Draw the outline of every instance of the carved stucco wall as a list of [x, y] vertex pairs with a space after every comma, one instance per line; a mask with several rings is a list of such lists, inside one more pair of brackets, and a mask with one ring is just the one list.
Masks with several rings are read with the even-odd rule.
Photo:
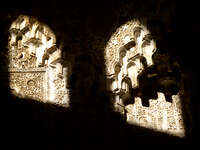
[[[115, 109], [126, 116], [128, 122], [141, 126], [154, 129], [160, 131], [179, 136], [184, 136], [185, 132], [183, 124], [182, 112], [180, 98], [183, 92], [182, 88], [177, 94], [172, 96], [172, 102], [166, 101], [166, 95], [161, 92], [157, 92], [158, 98], [149, 100], [149, 106], [147, 107], [142, 104], [143, 103], [142, 99], [139, 95], [133, 96], [131, 92], [132, 89], [140, 87], [138, 77], [145, 69], [145, 67], [150, 67], [155, 66], [151, 56], [156, 52], [156, 44], [146, 27], [137, 20], [133, 20], [128, 22], [117, 29], [117, 30], [111, 37], [107, 44], [104, 57], [105, 61], [107, 75], [107, 90], [112, 93], [111, 99], [114, 101]], [[63, 106], [68, 106], [69, 98], [69, 91], [67, 88], [66, 74], [69, 74], [67, 66], [63, 68], [61, 56], [61, 49], [57, 48], [55, 36], [48, 26], [40, 23], [32, 17], [21, 16], [10, 26], [9, 57], [10, 86], [15, 95], [23, 97], [30, 97], [37, 100], [45, 102], [49, 102]]]
[[56, 38], [52, 30], [48, 26], [41, 23], [35, 18], [21, 15], [12, 23], [9, 30], [10, 34], [8, 47], [9, 47], [8, 55], [9, 61], [8, 69], [9, 73], [10, 87], [14, 95], [19, 96], [23, 98], [27, 97], [44, 102], [48, 102], [60, 105], [66, 107], [69, 102], [67, 84], [66, 80], [66, 76], [67, 66], [63, 67], [62, 62], [62, 52], [60, 48], [56, 44]]
[[[150, 99], [147, 106], [144, 105], [142, 99], [141, 95], [135, 95], [134, 90], [141, 86], [138, 80], [139, 75], [140, 75], [144, 72], [146, 68], [150, 68], [154, 67], [154, 63], [152, 59], [152, 55], [156, 52], [156, 44], [154, 40], [146, 27], [137, 20], [132, 20], [121, 26], [116, 31], [111, 37], [107, 44], [105, 51], [105, 55], [107, 83], [107, 90], [110, 91], [112, 100], [114, 102], [115, 110], [125, 115], [128, 123], [135, 124], [143, 127], [150, 128], [155, 130], [182, 137], [185, 135], [185, 131], [184, 126], [182, 113], [181, 98], [180, 98], [183, 93], [183, 89], [181, 85], [182, 82], [180, 80], [180, 90], [175, 94], [169, 94], [172, 100], [173, 101], [169, 102], [165, 99], [167, 94], [159, 91], [157, 91], [157, 99]], [[164, 84], [166, 80], [166, 82], [170, 82], [172, 80], [167, 80], [163, 79], [165, 80], [161, 80], [160, 84]], [[158, 75], [156, 74], [152, 74], [148, 78]], [[152, 88], [155, 85], [151, 84]], [[165, 56], [160, 58], [164, 59]], [[145, 80], [142, 82], [146, 82]]]

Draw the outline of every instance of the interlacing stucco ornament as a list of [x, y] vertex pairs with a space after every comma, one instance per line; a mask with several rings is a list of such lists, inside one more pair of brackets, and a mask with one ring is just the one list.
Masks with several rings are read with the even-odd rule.
[[[177, 64], [173, 63], [170, 63], [170, 59], [165, 55], [161, 56], [157, 56], [156, 52], [157, 50], [155, 41], [146, 27], [137, 20], [132, 20], [121, 26], [113, 34], [107, 44], [104, 54], [106, 66], [107, 87], [107, 91], [109, 91], [115, 110], [123, 114], [127, 122], [141, 126], [146, 128], [150, 128], [155, 130], [182, 137], [185, 135], [182, 113], [181, 100], [181, 94], [184, 92], [181, 88], [181, 82], [174, 79], [171, 75], [171, 71], [169, 71], [169, 76], [161, 75], [157, 72], [168, 72], [169, 68], [176, 68]], [[152, 89], [156, 89], [155, 96], [150, 99], [146, 100], [143, 91], [144, 87], [153, 95]], [[158, 62], [153, 60], [153, 53], [155, 57], [162, 60], [163, 58], [162, 64], [154, 64]], [[150, 81], [152, 81], [151, 85], [145, 87], [143, 84]], [[149, 71], [145, 77], [143, 77], [145, 70]], [[163, 66], [167, 66], [166, 69], [162, 70]], [[153, 70], [152, 72], [148, 70]]]
[[66, 84], [66, 78], [64, 75], [67, 69], [63, 67], [62, 62], [61, 49], [58, 48], [56, 44], [56, 38], [53, 32], [47, 25], [43, 24], [38, 21], [34, 17], [30, 17], [21, 15], [12, 23], [8, 33], [10, 33], [8, 46], [9, 50], [8, 52], [9, 60], [8, 68], [10, 80], [10, 87], [12, 91], [16, 96], [20, 96], [22, 98], [29, 98], [40, 101], [44, 102], [48, 102], [56, 104], [63, 106], [68, 106], [68, 100], [69, 102], [68, 94], [68, 90]]

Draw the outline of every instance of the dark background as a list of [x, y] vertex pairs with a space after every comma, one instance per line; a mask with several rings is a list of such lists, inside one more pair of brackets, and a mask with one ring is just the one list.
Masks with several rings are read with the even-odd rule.
[[[8, 2], [4, 4], [0, 11], [0, 45], [1, 73], [7, 69], [7, 61], [6, 57], [8, 32], [11, 23], [21, 14], [33, 16], [50, 27], [56, 35], [57, 39], [57, 45], [63, 43], [64, 61], [76, 60], [73, 63], [75, 76], [79, 75], [78, 79], [75, 77], [71, 79], [71, 107], [66, 110], [60, 107], [48, 104], [44, 104], [30, 100], [23, 100], [11, 96], [9, 92], [8, 79], [8, 75], [5, 73], [1, 75], [1, 121], [1, 146], [7, 146], [6, 150], [12, 147], [29, 149], [33, 148], [60, 149], [83, 148], [83, 147], [96, 149], [101, 148], [124, 148], [128, 146], [134, 147], [135, 144], [141, 144], [141, 148], [146, 144], [197, 144], [198, 140], [200, 105], [197, 93], [198, 78], [199, 42], [200, 23], [198, 12], [198, 5], [192, 1], [184, 2], [165, 0], [146, 0], [142, 1], [138, 0], [110, 1], [105, 2], [101, 1], [92, 2], [84, 1], [69, 1], [63, 2], [51, 0], [47, 2], [43, 1], [27, 1], [22, 3], [16, 2]], [[121, 115], [113, 112], [112, 104], [105, 93], [105, 86], [103, 50], [112, 33], [120, 26], [132, 18], [137, 18], [141, 20], [147, 19], [147, 27], [154, 36], [158, 49], [165, 52], [178, 61], [182, 68], [182, 72], [185, 78], [185, 90], [191, 101], [189, 108], [192, 122], [188, 127], [188, 135], [182, 139], [135, 126], [131, 126], [125, 123]]]

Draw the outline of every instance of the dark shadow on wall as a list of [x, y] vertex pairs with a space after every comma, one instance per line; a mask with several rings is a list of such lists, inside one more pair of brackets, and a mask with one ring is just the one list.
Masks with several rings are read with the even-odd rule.
[[[7, 32], [10, 24], [20, 13], [36, 16], [39, 20], [50, 26], [55, 33], [58, 40], [57, 44], [59, 45], [59, 41], [64, 40], [64, 45], [63, 49], [66, 55], [71, 54], [75, 57], [73, 66], [72, 75], [70, 76], [71, 100], [71, 107], [66, 109], [50, 104], [45, 104], [35, 101], [22, 99], [14, 97], [10, 94], [8, 83], [8, 75], [1, 75], [1, 135], [3, 139], [2, 144], [8, 147], [20, 148], [37, 148], [54, 149], [91, 148], [95, 149], [108, 147], [109, 148], [123, 148], [137, 144], [191, 144], [195, 143], [197, 131], [199, 131], [198, 126], [198, 110], [199, 102], [195, 100], [195, 95], [190, 93], [190, 89], [194, 92], [197, 88], [192, 84], [195, 80], [190, 80], [197, 74], [190, 67], [196, 60], [190, 59], [189, 66], [185, 61], [188, 54], [183, 50], [188, 50], [190, 44], [181, 45], [184, 39], [182, 31], [185, 22], [180, 14], [183, 10], [180, 8], [174, 9], [171, 16], [167, 20], [165, 14], [167, 10], [163, 12], [166, 3], [172, 8], [178, 4], [165, 1], [153, 3], [148, 2], [145, 6], [139, 1], [135, 1], [127, 3], [119, 1], [107, 3], [91, 4], [82, 3], [68, 6], [69, 8], [58, 9], [52, 5], [52, 8], [17, 9], [13, 10], [9, 9], [1, 12], [0, 34], [1, 44], [1, 57], [3, 61], [6, 53], [7, 41]], [[187, 137], [182, 139], [148, 129], [132, 125], [127, 124], [121, 115], [113, 111], [112, 103], [106, 94], [105, 89], [104, 67], [103, 51], [106, 44], [113, 32], [121, 25], [132, 18], [142, 18], [146, 16], [150, 23], [149, 31], [153, 34], [158, 46], [159, 52], [165, 50], [173, 57], [177, 59], [185, 72], [186, 88], [186, 94], [192, 97], [192, 101], [189, 107], [193, 109], [191, 114], [194, 121], [192, 125], [193, 130], [189, 132]], [[198, 58], [195, 54], [189, 52], [189, 57]], [[187, 31], [186, 35], [191, 36], [195, 29], [191, 32]], [[194, 49], [196, 43], [189, 39], [189, 42], [193, 43]], [[2, 66], [6, 67], [6, 60]], [[160, 24], [163, 26], [160, 32]], [[158, 29], [154, 28], [156, 23]], [[178, 28], [181, 24], [181, 29]], [[164, 23], [167, 22], [168, 26]]]

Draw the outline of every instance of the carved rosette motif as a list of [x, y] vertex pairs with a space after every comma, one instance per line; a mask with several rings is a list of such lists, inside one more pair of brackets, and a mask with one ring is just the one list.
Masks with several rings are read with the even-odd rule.
[[[156, 99], [149, 100], [150, 106], [146, 107], [142, 105], [142, 101], [140, 97], [135, 97], [131, 94], [131, 90], [140, 86], [139, 84], [138, 77], [144, 69], [145, 67], [149, 67], [154, 65], [152, 60], [152, 56], [156, 50], [156, 44], [153, 39], [146, 27], [137, 20], [132, 20], [121, 26], [116, 31], [111, 37], [105, 49], [104, 55], [105, 59], [107, 82], [107, 90], [112, 93], [111, 95], [114, 105], [115, 109], [126, 116], [128, 122], [134, 124], [144, 127], [164, 132], [178, 136], [183, 137], [185, 133], [182, 114], [182, 109], [180, 97], [181, 97], [181, 92], [177, 93], [178, 94], [172, 96], [172, 102], [167, 102], [164, 94], [160, 92], [157, 92], [158, 98]], [[133, 103], [131, 104], [126, 104], [127, 100]]]
[[38, 72], [33, 73], [10, 73], [10, 88], [13, 89], [23, 97], [33, 98], [34, 99], [39, 100], [43, 100], [44, 98], [44, 87], [43, 89], [44, 73], [42, 72]]

